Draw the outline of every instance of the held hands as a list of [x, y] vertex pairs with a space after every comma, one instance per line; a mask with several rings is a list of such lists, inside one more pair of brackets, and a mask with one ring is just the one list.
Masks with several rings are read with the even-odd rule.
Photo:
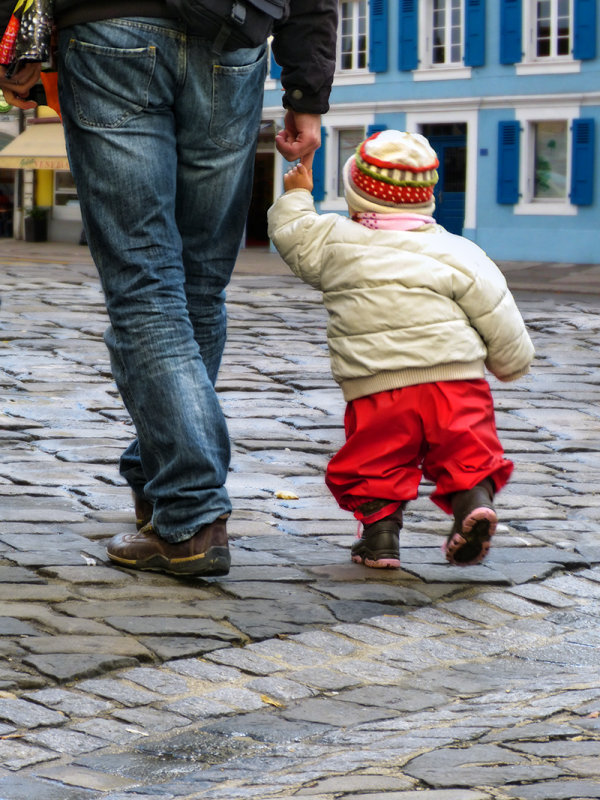
[[301, 113], [288, 109], [284, 119], [284, 128], [275, 136], [277, 149], [288, 162], [300, 160], [303, 165], [310, 169], [312, 165], [314, 154], [321, 144], [321, 118], [319, 114]]
[[0, 87], [7, 102], [12, 105], [25, 110], [37, 107], [36, 101], [26, 99], [31, 88], [38, 82], [41, 71], [41, 64], [37, 62], [30, 62], [21, 67], [9, 80], [5, 76], [6, 72], [4, 67], [0, 65]]
[[311, 192], [313, 188], [312, 171], [307, 169], [304, 165], [300, 163], [289, 170], [284, 176], [284, 187], [286, 192], [295, 189], [305, 189]]
[[300, 163], [290, 169], [284, 176], [284, 188], [286, 192], [295, 189], [304, 189], [313, 192], [312, 165], [315, 152], [321, 144], [321, 117], [317, 114], [311, 114], [298, 112], [288, 109], [285, 116], [284, 127], [276, 136], [276, 147], [283, 157], [289, 161], [300, 160]]

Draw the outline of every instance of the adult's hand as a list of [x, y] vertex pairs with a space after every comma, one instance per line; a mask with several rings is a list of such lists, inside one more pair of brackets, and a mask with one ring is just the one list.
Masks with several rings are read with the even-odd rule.
[[276, 147], [283, 157], [289, 162], [298, 160], [309, 170], [311, 169], [315, 151], [319, 148], [321, 141], [321, 117], [317, 114], [302, 113], [287, 109], [284, 121], [284, 129], [278, 132], [276, 136]]
[[38, 82], [41, 71], [41, 64], [37, 62], [27, 62], [13, 75], [7, 79], [5, 67], [0, 66], [0, 88], [2, 91], [5, 99], [9, 104], [25, 110], [37, 107], [36, 101], [26, 99], [31, 88]]

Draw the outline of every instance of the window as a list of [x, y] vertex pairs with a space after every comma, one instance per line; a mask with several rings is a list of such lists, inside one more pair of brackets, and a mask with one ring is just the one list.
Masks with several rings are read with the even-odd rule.
[[368, 67], [368, 9], [367, 0], [343, 0], [340, 5], [340, 13], [338, 33], [338, 55], [337, 62], [339, 71], [366, 71]]
[[529, 56], [535, 58], [550, 58], [571, 57], [572, 15], [572, 0], [533, 0], [531, 27], [532, 31], [532, 47]]
[[415, 80], [423, 81], [465, 78], [470, 78], [472, 67], [483, 66], [485, 61], [485, 0], [412, 0], [403, 0], [400, 8], [399, 31], [399, 70], [404, 71], [413, 71]]
[[70, 220], [80, 221], [81, 215], [77, 193], [74, 181], [71, 173], [67, 171], [56, 171], [54, 174], [54, 204], [52, 212], [53, 218], [59, 220]]
[[517, 109], [515, 120], [499, 122], [497, 203], [514, 206], [514, 213], [528, 215], [577, 215], [578, 206], [592, 205], [594, 194], [594, 160], [595, 122], [593, 118], [580, 117], [580, 108], [566, 104], [559, 108]]
[[462, 0], [433, 0], [431, 11], [430, 25], [431, 35], [431, 63], [435, 65], [442, 64], [462, 64], [463, 15]]
[[356, 127], [338, 130], [338, 139], [337, 180], [337, 197], [344, 197], [343, 172], [343, 168], [349, 157], [353, 155], [357, 147], [365, 138], [365, 127]]
[[[595, 58], [595, 7], [587, 0], [523, 0], [522, 13], [519, 6], [512, 10], [512, 18], [504, 14], [506, 22], [504, 33], [501, 37], [501, 63], [517, 63], [517, 74], [538, 74], [580, 72], [580, 60]], [[508, 9], [508, 0], [503, 1]]]
[[534, 167], [533, 200], [565, 200], [567, 196], [567, 124], [565, 120], [559, 121], [547, 121], [533, 122], [531, 134], [533, 140], [534, 152], [533, 169]]
[[596, 59], [597, 0], [500, 0], [500, 64], [517, 64], [517, 74], [538, 74], [580, 72], [580, 61]]
[[78, 197], [73, 178], [70, 172], [62, 171], [57, 171], [55, 174], [55, 197], [54, 202], [55, 206], [62, 206], [78, 204]]
[[519, 199], [516, 213], [531, 214], [569, 214], [577, 211], [570, 201], [570, 185], [571, 179], [570, 158], [572, 118], [560, 117], [548, 109], [543, 113], [534, 113], [522, 120], [520, 141], [521, 161], [519, 180]]

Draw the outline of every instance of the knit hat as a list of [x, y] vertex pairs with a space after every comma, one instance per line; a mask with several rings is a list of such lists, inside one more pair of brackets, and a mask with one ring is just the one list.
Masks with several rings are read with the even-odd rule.
[[436, 169], [439, 165], [439, 160], [425, 137], [416, 133], [401, 132], [396, 130], [385, 130], [374, 134], [360, 144], [354, 155], [349, 158], [344, 167], [343, 176], [346, 200], [353, 212], [389, 212], [406, 211], [426, 215], [432, 215], [435, 205], [433, 190], [438, 178]]

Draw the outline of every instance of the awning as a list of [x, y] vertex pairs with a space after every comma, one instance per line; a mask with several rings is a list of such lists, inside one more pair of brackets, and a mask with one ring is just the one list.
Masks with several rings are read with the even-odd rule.
[[0, 167], [18, 169], [32, 169], [69, 170], [63, 127], [61, 123], [53, 120], [49, 122], [44, 121], [43, 123], [29, 124], [27, 128], [0, 151]]

